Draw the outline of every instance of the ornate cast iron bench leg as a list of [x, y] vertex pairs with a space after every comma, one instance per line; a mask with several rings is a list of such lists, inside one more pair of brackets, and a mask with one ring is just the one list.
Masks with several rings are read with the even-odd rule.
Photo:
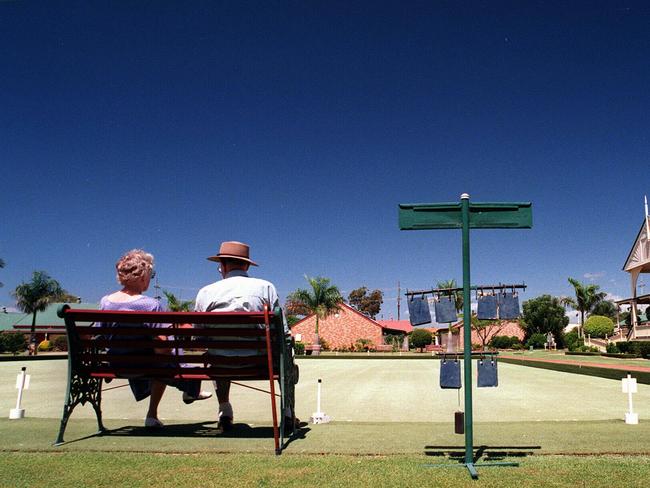
[[64, 443], [64, 435], [68, 421], [75, 407], [79, 404], [83, 405], [87, 402], [91, 404], [95, 412], [98, 424], [98, 433], [102, 433], [107, 430], [103, 424], [102, 420], [101, 405], [101, 394], [102, 380], [98, 378], [84, 378], [74, 373], [69, 379], [66, 400], [64, 404], [62, 417], [57, 438], [53, 445], [58, 446]]

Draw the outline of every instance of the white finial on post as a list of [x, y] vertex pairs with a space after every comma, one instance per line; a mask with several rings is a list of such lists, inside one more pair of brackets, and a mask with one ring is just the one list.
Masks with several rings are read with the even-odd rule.
[[649, 241], [650, 239], [650, 223], [648, 217], [649, 216], [648, 205], [647, 196], [644, 196], [644, 205], [645, 215], [646, 233], [646, 237]]
[[469, 199], [470, 197], [471, 196], [467, 193], [463, 193], [460, 198], [463, 199]]

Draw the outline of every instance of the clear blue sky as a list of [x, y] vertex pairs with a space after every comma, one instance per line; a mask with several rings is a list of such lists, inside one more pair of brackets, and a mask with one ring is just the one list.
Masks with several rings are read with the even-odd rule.
[[643, 220], [643, 196], [650, 192], [650, 8], [646, 2], [358, 2], [13, 1], [0, 3], [0, 160], [2, 169], [0, 255], [7, 263], [1, 274], [0, 305], [14, 305], [9, 292], [36, 270], [46, 270], [68, 290], [92, 302], [116, 288], [113, 265], [122, 252], [139, 246], [155, 254], [161, 286], [186, 298], [217, 277], [216, 265], [205, 260], [225, 239], [249, 242], [260, 267], [254, 274], [274, 281], [282, 297], [305, 284], [303, 274], [328, 276], [345, 292], [362, 285], [386, 290], [383, 316], [396, 315], [396, 287], [423, 288], [445, 278], [462, 279], [459, 231], [398, 231], [398, 203], [456, 201], [464, 191], [475, 201], [533, 201], [534, 229], [477, 231], [472, 234], [473, 283], [525, 281], [529, 286], [523, 300], [543, 293], [570, 294], [569, 276], [596, 283], [612, 295], [629, 295], [629, 278], [620, 270]]

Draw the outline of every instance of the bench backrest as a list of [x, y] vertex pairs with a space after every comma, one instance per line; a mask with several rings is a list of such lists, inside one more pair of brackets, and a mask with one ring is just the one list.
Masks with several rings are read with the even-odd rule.
[[[65, 320], [71, 369], [79, 373], [99, 377], [127, 377], [135, 375], [156, 378], [170, 378], [201, 379], [224, 377], [235, 379], [268, 379], [270, 370], [275, 372], [288, 350], [284, 335], [282, 312], [278, 307], [272, 312], [266, 307], [262, 312], [141, 312], [73, 309], [64, 304], [57, 313]], [[204, 354], [206, 349], [219, 349], [216, 355]], [[238, 351], [244, 350], [253, 356], [237, 356]], [[79, 322], [93, 322], [94, 326], [77, 326]], [[194, 324], [194, 328], [179, 328], [178, 324]]]

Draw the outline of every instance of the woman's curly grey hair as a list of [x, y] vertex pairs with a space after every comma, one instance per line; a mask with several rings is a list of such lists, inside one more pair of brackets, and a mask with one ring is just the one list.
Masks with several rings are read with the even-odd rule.
[[138, 281], [144, 276], [152, 273], [154, 259], [153, 255], [140, 249], [133, 249], [122, 256], [116, 264], [117, 275], [117, 279], [120, 284], [125, 285]]

